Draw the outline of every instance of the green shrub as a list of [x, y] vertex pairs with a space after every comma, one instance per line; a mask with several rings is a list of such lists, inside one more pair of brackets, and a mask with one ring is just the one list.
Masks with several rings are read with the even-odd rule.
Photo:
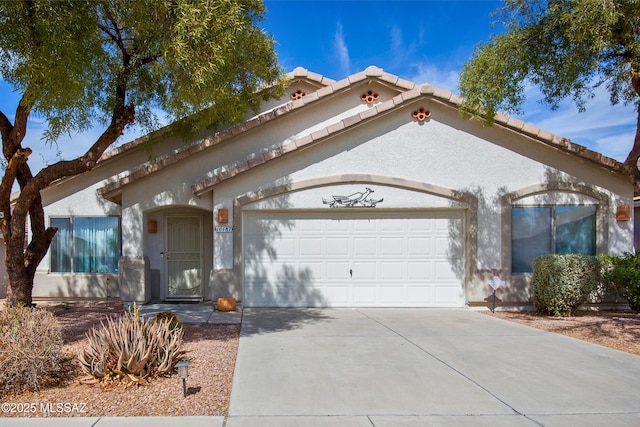
[[157, 321], [145, 320], [139, 316], [136, 307], [134, 312], [116, 320], [109, 318], [97, 328], [93, 328], [87, 333], [88, 345], [78, 356], [82, 370], [88, 375], [82, 381], [86, 383], [109, 382], [145, 383], [148, 378], [171, 374], [174, 370], [176, 363], [182, 359], [185, 353], [182, 349], [183, 329], [179, 328], [169, 329], [170, 319]]
[[36, 390], [54, 378], [60, 370], [62, 357], [62, 334], [60, 325], [53, 314], [44, 310], [38, 310], [28, 307], [21, 306], [0, 308], [0, 393], [9, 391]]
[[631, 309], [640, 313], [640, 254], [635, 254], [627, 252], [622, 256], [616, 256], [604, 255], [600, 256], [600, 261], [602, 265], [602, 275], [603, 281], [607, 290], [614, 292], [627, 300]]
[[176, 314], [171, 312], [165, 311], [166, 312], [161, 312], [157, 314], [154, 318], [154, 322], [159, 322], [165, 320], [169, 321], [168, 325], [169, 329], [182, 328], [182, 323]]
[[597, 258], [592, 256], [568, 254], [562, 255], [552, 254], [541, 256], [535, 259], [533, 265], [533, 275], [532, 282], [533, 286], [534, 302], [537, 311], [543, 314], [558, 316], [570, 316], [581, 303], [585, 302], [590, 293], [596, 290], [600, 282], [600, 264]]

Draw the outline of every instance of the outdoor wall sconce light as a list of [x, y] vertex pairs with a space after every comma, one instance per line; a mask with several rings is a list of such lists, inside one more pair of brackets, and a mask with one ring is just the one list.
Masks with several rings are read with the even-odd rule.
[[620, 205], [622, 206], [617, 206], [616, 213], [616, 220], [619, 221], [630, 221], [631, 219], [631, 210], [629, 205]]
[[178, 376], [182, 379], [183, 391], [183, 397], [187, 398], [186, 397], [187, 393], [186, 384], [186, 380], [189, 376], [188, 371], [190, 364], [190, 362], [186, 361], [181, 361], [176, 364], [176, 367], [178, 371]]
[[155, 220], [149, 220], [147, 224], [148, 232], [149, 234], [153, 234], [157, 233], [157, 221]]
[[218, 219], [217, 220], [219, 224], [226, 224], [229, 222], [229, 218], [228, 209], [226, 208], [221, 208], [217, 210], [218, 215]]

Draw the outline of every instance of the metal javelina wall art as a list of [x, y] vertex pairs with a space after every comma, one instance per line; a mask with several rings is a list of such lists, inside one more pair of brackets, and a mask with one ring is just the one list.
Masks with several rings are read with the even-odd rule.
[[323, 198], [322, 202], [330, 207], [376, 207], [377, 204], [383, 202], [384, 198], [374, 199], [368, 197], [375, 191], [367, 187], [366, 187], [364, 192], [357, 192], [347, 196], [334, 195], [329, 199]]

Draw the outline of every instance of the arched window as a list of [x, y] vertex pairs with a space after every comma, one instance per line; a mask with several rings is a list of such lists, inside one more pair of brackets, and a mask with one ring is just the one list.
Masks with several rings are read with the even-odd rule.
[[596, 221], [597, 205], [547, 205], [525, 206], [513, 206], [511, 212], [511, 264], [513, 273], [526, 273], [532, 271], [533, 260], [540, 255], [551, 254], [577, 254], [596, 255]]

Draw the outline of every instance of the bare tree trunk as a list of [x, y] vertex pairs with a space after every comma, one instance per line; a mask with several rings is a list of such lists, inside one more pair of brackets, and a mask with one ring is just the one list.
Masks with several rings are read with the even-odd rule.
[[[57, 230], [53, 228], [45, 228], [45, 222], [44, 211], [39, 191], [34, 194], [28, 194], [29, 190], [33, 193], [34, 189], [28, 190], [26, 184], [33, 178], [27, 163], [29, 149], [18, 150], [10, 162], [4, 178], [9, 178], [13, 171], [12, 162], [17, 162], [16, 178], [23, 191], [12, 209], [5, 213], [5, 218], [2, 225], [5, 247], [5, 265], [9, 281], [7, 297], [7, 304], [14, 305], [21, 303], [27, 305], [32, 303], [33, 282], [37, 266], [45, 255]], [[32, 239], [27, 247], [26, 223], [27, 214], [30, 219]], [[33, 201], [28, 205], [29, 200]]]
[[[56, 228], [46, 227], [44, 211], [40, 192], [54, 181], [67, 176], [73, 176], [91, 170], [104, 152], [122, 133], [125, 127], [134, 121], [134, 108], [124, 106], [124, 95], [120, 105], [114, 109], [112, 121], [106, 130], [83, 156], [71, 161], [63, 161], [47, 166], [34, 177], [27, 164], [30, 148], [22, 149], [21, 144], [24, 133], [14, 131], [18, 128], [18, 114], [15, 125], [7, 124], [6, 116], [0, 116], [0, 128], [2, 132], [3, 152], [9, 162], [0, 185], [0, 209], [6, 216], [0, 223], [6, 249], [5, 264], [9, 281], [6, 304], [11, 305], [23, 304], [31, 306], [34, 280], [37, 267], [46, 254], [57, 230]], [[22, 189], [19, 196], [12, 206], [10, 199], [11, 188], [16, 179]], [[25, 230], [28, 215], [30, 222], [32, 238], [28, 245]], [[26, 124], [28, 113], [22, 118]]]
[[[625, 170], [630, 180], [634, 186], [634, 195], [640, 195], [640, 170], [638, 167], [638, 162], [640, 158], [640, 101], [637, 105], [637, 116], [636, 131], [633, 145], [624, 163]], [[640, 99], [640, 77], [632, 78], [632, 85], [638, 96]]]

